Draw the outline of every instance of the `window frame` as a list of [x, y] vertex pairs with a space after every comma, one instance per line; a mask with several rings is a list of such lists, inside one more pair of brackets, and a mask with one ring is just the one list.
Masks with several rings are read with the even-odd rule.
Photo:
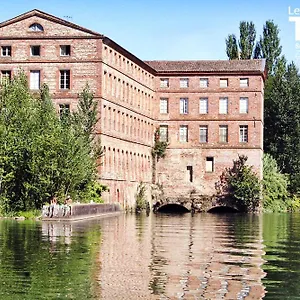
[[239, 142], [242, 143], [248, 143], [249, 139], [249, 129], [248, 125], [239, 125]]
[[[199, 114], [208, 114], [208, 97], [201, 97], [199, 100]], [[206, 103], [205, 106], [205, 113], [203, 109], [202, 111], [203, 105], [200, 104], [202, 103]]]
[[[39, 45], [30, 45], [30, 56], [33, 57], [40, 57], [41, 55], [41, 46]], [[34, 53], [38, 48], [38, 54], [34, 54]]]
[[[41, 85], [41, 71], [39, 70], [30, 70], [30, 78], [29, 82], [30, 90], [39, 90]], [[34, 74], [38, 74], [38, 80], [36, 83], [36, 78], [34, 78], [34, 82], [32, 76]]]
[[[160, 78], [160, 88], [169, 88], [169, 78]], [[162, 83], [166, 83], [167, 84], [162, 84]]]
[[65, 70], [60, 70], [59, 83], [60, 90], [70, 90], [71, 86], [71, 71], [68, 69], [63, 69]]
[[[159, 141], [162, 142], [168, 142], [168, 125], [163, 125], [163, 124], [159, 126]], [[162, 130], [162, 129], [165, 130], [165, 135]]]
[[[241, 88], [245, 88], [249, 87], [249, 78], [240, 78], [240, 86]], [[245, 83], [242, 81], [247, 81]]]
[[[169, 112], [169, 99], [167, 98], [162, 98], [164, 97], [160, 98], [160, 114], [168, 114]], [[163, 104], [164, 103], [166, 104]]]
[[188, 98], [180, 98], [180, 114], [186, 115], [187, 113], [188, 115]]
[[189, 78], [180, 78], [180, 85], [179, 83], [180, 88], [188, 88], [189, 86]]
[[219, 125], [219, 143], [228, 143], [228, 125]]
[[29, 30], [33, 32], [44, 32], [44, 29], [42, 25], [38, 23], [34, 23], [29, 26]]
[[11, 57], [12, 51], [12, 47], [9, 45], [3, 45], [5, 46], [1, 46], [1, 56], [4, 57]]
[[[239, 102], [239, 113], [242, 114], [248, 114], [249, 110], [249, 98], [247, 97], [240, 97]], [[245, 106], [241, 103], [243, 103], [244, 100], [246, 104], [246, 106]]]
[[59, 116], [60, 120], [62, 120], [64, 116], [69, 115], [71, 111], [70, 107], [70, 103], [60, 103], [58, 104], [59, 108]]
[[[60, 56], [63, 57], [67, 57], [71, 56], [71, 45], [60, 45]], [[67, 54], [63, 54], [62, 51], [63, 47], [67, 47], [65, 49]], [[67, 50], [68, 48], [68, 52]]]
[[[219, 100], [219, 114], [226, 115], [228, 114], [228, 97], [220, 97]], [[226, 110], [223, 110], [224, 106], [222, 103], [224, 103], [222, 102], [226, 103]]]
[[[206, 157], [205, 170], [206, 173], [213, 173], [215, 168], [214, 167], [214, 157], [208, 156], [210, 157]], [[211, 166], [211, 168], [207, 167], [210, 166]], [[211, 162], [210, 163], [210, 164], [207, 163]]]
[[179, 142], [184, 143], [188, 142], [188, 125], [180, 125], [179, 128]]
[[[220, 83], [219, 84], [220, 88], [227, 88], [229, 84], [228, 78], [220, 78]], [[223, 84], [224, 83], [226, 84]]]
[[1, 70], [1, 75], [0, 73], [1, 77], [1, 84], [4, 84], [10, 81], [11, 81], [12, 77], [12, 71], [10, 70]]
[[[208, 88], [209, 86], [209, 78], [207, 78], [203, 77], [205, 78], [200, 78], [200, 88]], [[206, 85], [202, 85], [203, 82], [206, 82]]]
[[[199, 128], [199, 142], [202, 143], [208, 143], [208, 125], [200, 125]], [[202, 134], [204, 131], [205, 135]]]

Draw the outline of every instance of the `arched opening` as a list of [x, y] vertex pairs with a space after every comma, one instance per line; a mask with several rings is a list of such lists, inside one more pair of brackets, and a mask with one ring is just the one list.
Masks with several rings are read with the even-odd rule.
[[162, 206], [156, 210], [160, 213], [168, 213], [177, 214], [181, 214], [189, 212], [189, 210], [185, 207], [181, 205], [177, 204], [167, 204]]
[[218, 214], [231, 213], [236, 213], [240, 212], [236, 209], [231, 207], [225, 206], [216, 206], [218, 207], [214, 207], [207, 211], [210, 213]]

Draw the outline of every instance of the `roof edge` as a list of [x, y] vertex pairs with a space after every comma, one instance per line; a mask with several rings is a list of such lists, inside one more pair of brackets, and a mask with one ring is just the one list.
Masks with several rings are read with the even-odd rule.
[[93, 31], [86, 28], [60, 18], [50, 14], [44, 12], [37, 9], [32, 9], [34, 10], [29, 11], [10, 19], [0, 23], [0, 28], [26, 19], [35, 16], [54, 22], [82, 31], [99, 37], [103, 37], [103, 35], [99, 33]]

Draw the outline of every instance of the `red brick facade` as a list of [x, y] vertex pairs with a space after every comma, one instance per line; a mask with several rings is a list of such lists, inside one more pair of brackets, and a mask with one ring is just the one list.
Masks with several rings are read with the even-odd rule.
[[[209, 195], [214, 194], [214, 183], [219, 177], [223, 169], [229, 166], [238, 154], [246, 154], [249, 158], [249, 164], [253, 165], [260, 176], [262, 171], [263, 111], [264, 61], [226, 61], [162, 62], [158, 61], [146, 62], [142, 61], [108, 38], [102, 35], [37, 10], [34, 10], [0, 24], [0, 45], [1, 49], [0, 64], [1, 77], [10, 71], [12, 76], [22, 69], [28, 76], [30, 87], [35, 87], [47, 82], [58, 111], [60, 105], [69, 105], [71, 110], [76, 109], [77, 97], [87, 82], [93, 91], [97, 100], [100, 119], [96, 129], [105, 151], [102, 165], [99, 170], [99, 179], [110, 187], [110, 192], [106, 198], [106, 202], [118, 202], [124, 207], [133, 205], [138, 183], [143, 180], [148, 186], [148, 198], [150, 201], [150, 189], [152, 174], [152, 160], [151, 153], [154, 131], [161, 125], [167, 127], [169, 145], [166, 158], [159, 161], [156, 172], [158, 182], [162, 184], [167, 195], [190, 193], [193, 189], [202, 194]], [[227, 98], [227, 113], [220, 113], [220, 98]], [[220, 130], [224, 130], [227, 125], [228, 137], [227, 142], [220, 142]], [[207, 113], [200, 112], [200, 99], [207, 99]], [[203, 88], [200, 84], [200, 78], [208, 79], [208, 86]], [[227, 79], [228, 87], [220, 87], [220, 79]], [[168, 87], [161, 87], [161, 78], [168, 79]], [[200, 131], [207, 134], [206, 142], [200, 141]], [[187, 133], [187, 141], [179, 141], [184, 138], [185, 129]], [[164, 109], [161, 102], [162, 97], [167, 105]], [[187, 104], [180, 104], [181, 98], [186, 100]], [[213, 164], [212, 173], [206, 169]], [[39, 51], [38, 55], [32, 55], [34, 51]], [[39, 49], [31, 48], [39, 45]], [[239, 136], [242, 130], [243, 137]]]

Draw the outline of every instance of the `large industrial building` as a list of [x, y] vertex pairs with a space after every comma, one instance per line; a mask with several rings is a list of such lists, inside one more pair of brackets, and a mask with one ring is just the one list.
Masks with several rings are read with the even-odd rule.
[[[162, 188], [165, 197], [185, 195], [194, 192], [207, 196], [215, 194], [215, 184], [224, 169], [232, 165], [232, 161], [240, 154], [248, 155], [248, 164], [253, 165], [258, 175], [262, 177], [263, 133], [263, 94], [265, 74], [265, 60], [200, 61], [143, 61], [106, 36], [92, 31], [38, 10], [32, 10], [0, 24], [0, 44], [1, 50], [0, 63], [1, 79], [14, 76], [21, 68], [27, 74], [30, 90], [39, 90], [42, 83], [47, 83], [53, 100], [58, 112], [65, 109], [76, 110], [78, 95], [83, 89], [87, 82], [94, 93], [95, 99], [98, 103], [99, 121], [96, 130], [105, 151], [102, 165], [99, 171], [99, 180], [110, 187], [110, 194], [105, 196], [107, 202], [119, 202], [124, 208], [133, 206], [138, 184], [143, 181], [147, 186], [150, 201], [152, 178]], [[151, 153], [154, 142], [154, 133], [158, 129], [160, 140], [169, 142], [165, 158], [160, 159], [154, 169]]]

